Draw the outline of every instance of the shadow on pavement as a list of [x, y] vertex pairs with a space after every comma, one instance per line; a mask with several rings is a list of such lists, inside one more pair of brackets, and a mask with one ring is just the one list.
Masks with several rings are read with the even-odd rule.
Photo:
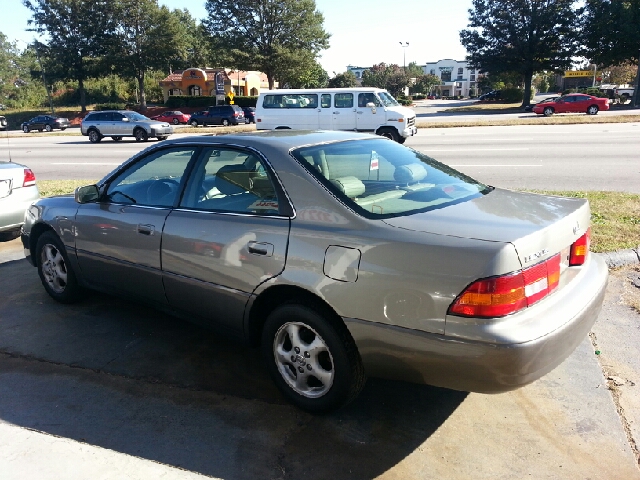
[[0, 420], [2, 421], [225, 479], [256, 478], [373, 478], [387, 471], [415, 450], [439, 428], [465, 399], [467, 393], [371, 378], [358, 400], [340, 411], [326, 416], [311, 416], [287, 404], [270, 381], [257, 351], [146, 307], [93, 293], [80, 305], [59, 305], [48, 297], [41, 286], [35, 269], [22, 260], [0, 263], [0, 400]]

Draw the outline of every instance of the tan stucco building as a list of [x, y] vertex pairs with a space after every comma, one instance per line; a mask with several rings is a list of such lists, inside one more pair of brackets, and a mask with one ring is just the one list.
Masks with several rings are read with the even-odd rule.
[[246, 96], [257, 96], [261, 89], [268, 89], [268, 81], [265, 73], [254, 71], [241, 71], [224, 68], [190, 68], [183, 71], [175, 71], [159, 82], [163, 92], [165, 104], [169, 97], [175, 95], [206, 96], [216, 96], [218, 101], [224, 101], [224, 97], [232, 90], [235, 95]]

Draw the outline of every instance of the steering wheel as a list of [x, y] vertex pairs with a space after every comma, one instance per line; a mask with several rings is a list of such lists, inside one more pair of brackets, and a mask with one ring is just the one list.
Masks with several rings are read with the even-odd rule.
[[149, 204], [156, 205], [172, 205], [179, 188], [179, 182], [173, 179], [165, 178], [164, 178], [153, 181], [147, 189], [147, 198]]

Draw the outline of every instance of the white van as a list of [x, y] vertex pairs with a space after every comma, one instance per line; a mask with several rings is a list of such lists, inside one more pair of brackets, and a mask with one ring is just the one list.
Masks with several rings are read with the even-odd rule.
[[257, 130], [291, 129], [302, 130], [349, 130], [375, 133], [402, 143], [409, 137], [418, 133], [415, 125], [416, 113], [409, 108], [401, 106], [386, 90], [369, 87], [349, 88], [301, 89], [286, 89], [264, 91], [259, 94], [255, 114]]

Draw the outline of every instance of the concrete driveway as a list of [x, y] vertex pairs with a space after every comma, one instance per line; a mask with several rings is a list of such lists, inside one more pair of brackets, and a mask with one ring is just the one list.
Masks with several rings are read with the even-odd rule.
[[[605, 307], [594, 329], [599, 356], [588, 337], [564, 364], [536, 383], [514, 392], [491, 396], [371, 379], [355, 403], [327, 417], [308, 415], [287, 404], [269, 380], [257, 352], [146, 307], [99, 294], [89, 294], [83, 303], [71, 306], [57, 304], [46, 295], [35, 270], [23, 258], [18, 240], [0, 244], [0, 471], [3, 479], [157, 478], [290, 479], [428, 479], [640, 479], [633, 435], [638, 440], [639, 406], [624, 399], [639, 397], [640, 316], [620, 302], [630, 271], [612, 275]], [[603, 376], [603, 358], [608, 375], [625, 381], [617, 386]]]

